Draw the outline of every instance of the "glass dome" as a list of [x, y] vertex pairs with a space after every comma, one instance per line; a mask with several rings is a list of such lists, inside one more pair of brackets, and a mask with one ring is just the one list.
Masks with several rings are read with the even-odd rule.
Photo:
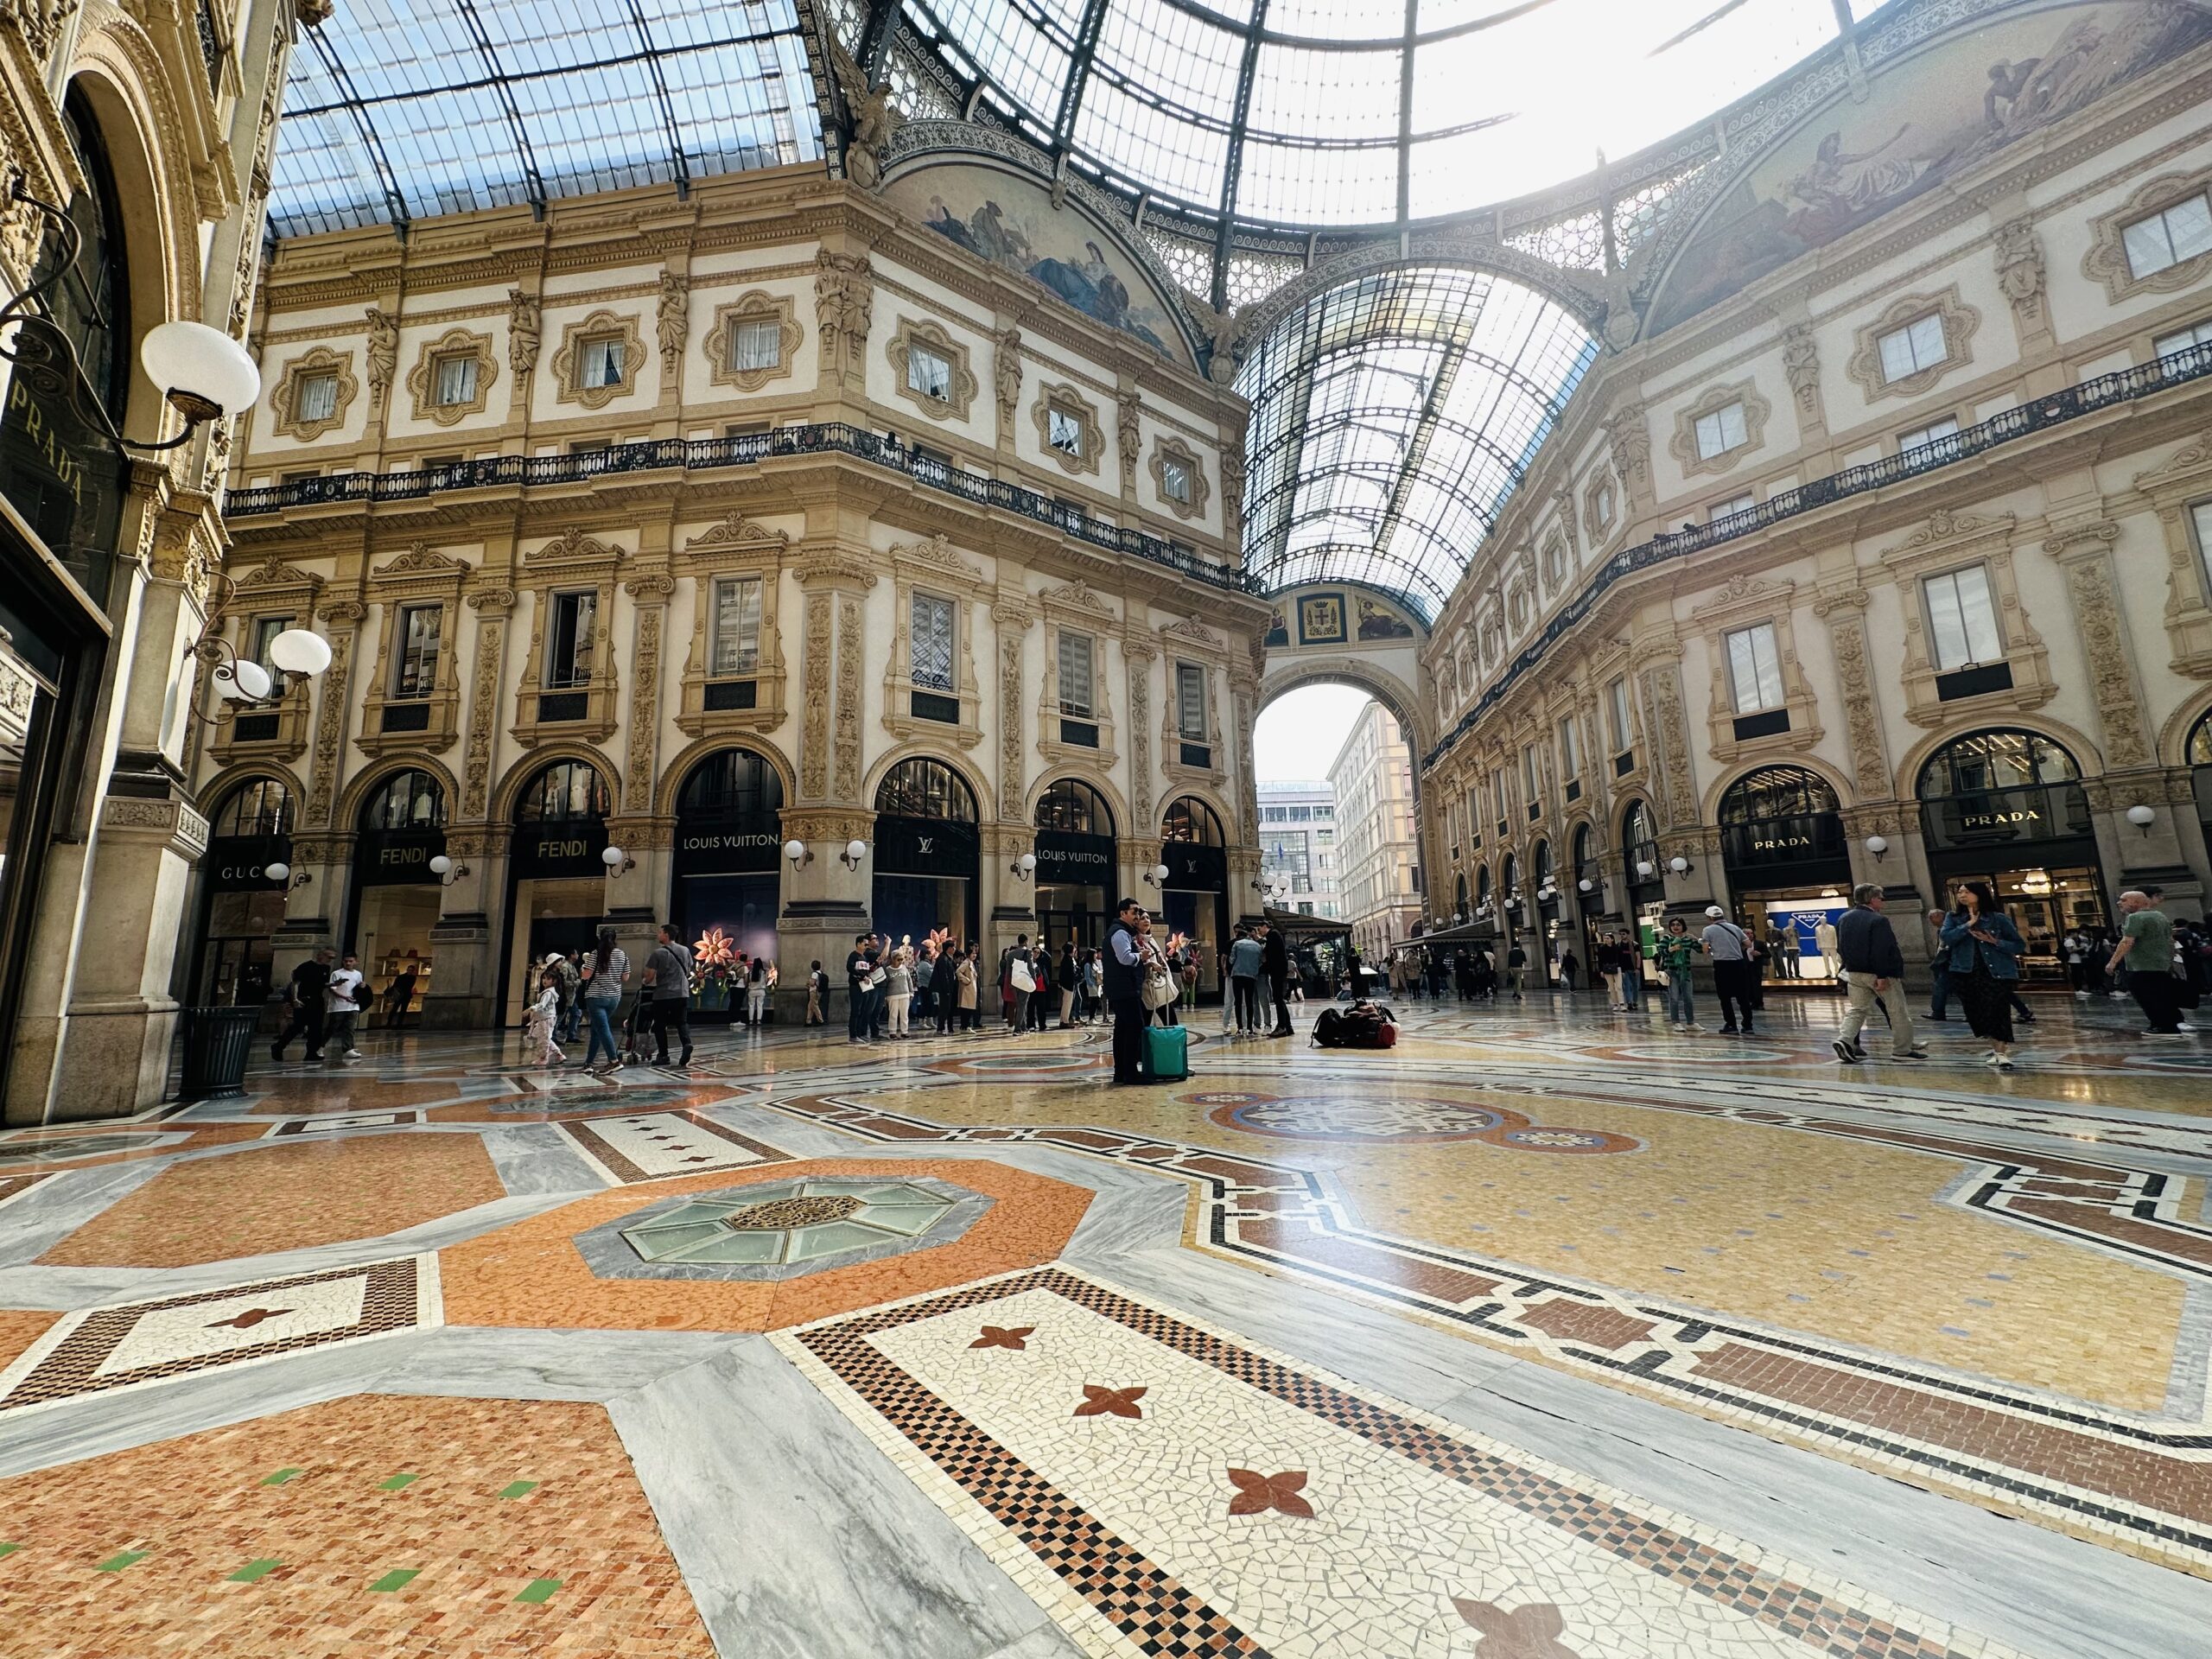
[[[1200, 215], [1281, 228], [1355, 227], [1433, 219], [1540, 190], [1591, 171], [1599, 151], [1620, 157], [1682, 131], [1835, 40], [1846, 23], [1876, 9], [1868, 0], [900, 0], [906, 35], [934, 54], [1001, 118], [1049, 150], [1066, 149], [1109, 181]], [[865, 7], [843, 14], [856, 35]]]

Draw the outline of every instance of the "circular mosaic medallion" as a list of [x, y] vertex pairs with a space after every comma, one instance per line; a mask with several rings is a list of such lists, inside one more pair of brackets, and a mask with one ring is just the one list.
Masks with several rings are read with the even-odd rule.
[[1225, 1093], [1182, 1096], [1192, 1103], [1215, 1103], [1209, 1120], [1224, 1128], [1284, 1139], [1378, 1143], [1475, 1141], [1513, 1150], [1573, 1154], [1639, 1151], [1643, 1143], [1630, 1137], [1607, 1132], [1536, 1125], [1517, 1112], [1446, 1100], [1372, 1098], [1356, 1095], [1281, 1096]]
[[723, 1217], [723, 1224], [736, 1231], [759, 1231], [795, 1229], [817, 1224], [845, 1219], [864, 1207], [864, 1200], [855, 1195], [843, 1194], [791, 1198], [754, 1205]]

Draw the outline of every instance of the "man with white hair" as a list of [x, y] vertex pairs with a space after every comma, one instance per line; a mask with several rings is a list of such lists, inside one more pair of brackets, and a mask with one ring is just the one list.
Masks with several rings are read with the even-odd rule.
[[1840, 1060], [1854, 1065], [1866, 1058], [1858, 1038], [1870, 1011], [1878, 1000], [1887, 1014], [1891, 1030], [1893, 1058], [1913, 1061], [1925, 1058], [1926, 1051], [1915, 1043], [1912, 1019], [1903, 984], [1904, 960], [1892, 925], [1883, 912], [1884, 891], [1878, 884], [1860, 883], [1853, 889], [1850, 907], [1836, 923], [1839, 957], [1847, 976], [1847, 1006], [1840, 1033], [1832, 1045]]
[[2107, 974], [2116, 974], [2124, 962], [2129, 968], [2127, 984], [2148, 1020], [2147, 1038], [2179, 1038], [2184, 1033], [2178, 1021], [2177, 988], [2172, 973], [2173, 925], [2145, 891], [2129, 890], [2120, 896], [2120, 905], [2126, 918], [2121, 937], [2107, 963]]
[[1748, 934], [1727, 918], [1726, 911], [1717, 904], [1707, 906], [1708, 925], [1700, 936], [1713, 966], [1716, 993], [1724, 1014], [1720, 1034], [1752, 1034], [1751, 946]]

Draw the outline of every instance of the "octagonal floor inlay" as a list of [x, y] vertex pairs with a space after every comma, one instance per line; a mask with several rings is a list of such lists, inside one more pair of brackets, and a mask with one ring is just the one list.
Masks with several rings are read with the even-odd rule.
[[863, 1250], [887, 1255], [939, 1229], [961, 1205], [957, 1191], [939, 1183], [811, 1179], [779, 1183], [696, 1198], [621, 1230], [621, 1237], [647, 1263], [787, 1265], [842, 1258]]

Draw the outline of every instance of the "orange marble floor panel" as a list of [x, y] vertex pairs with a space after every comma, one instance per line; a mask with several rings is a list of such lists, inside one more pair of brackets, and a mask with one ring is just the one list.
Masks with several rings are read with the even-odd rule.
[[[0, 1539], [14, 1546], [0, 1572], [0, 1651], [51, 1659], [162, 1659], [192, 1654], [232, 1659], [480, 1658], [525, 1653], [550, 1659], [639, 1654], [659, 1659], [712, 1659], [714, 1649], [605, 1409], [596, 1405], [359, 1395], [0, 1481]], [[517, 1599], [538, 1581], [558, 1581], [539, 1601]]]
[[[786, 1163], [760, 1172], [723, 1172], [627, 1186], [582, 1199], [440, 1252], [444, 1317], [448, 1324], [551, 1328], [753, 1331], [777, 1329], [1054, 1260], [1089, 1205], [1090, 1191], [994, 1163], [949, 1160], [842, 1160]], [[594, 1275], [569, 1241], [575, 1236], [678, 1194], [815, 1178], [845, 1179], [935, 1177], [995, 1200], [963, 1235], [944, 1244], [883, 1260], [822, 1270], [782, 1282], [602, 1279]]]
[[458, 1075], [447, 1079], [398, 1082], [383, 1080], [364, 1068], [309, 1077], [255, 1078], [251, 1085], [259, 1096], [246, 1110], [249, 1116], [296, 1116], [323, 1110], [397, 1109], [455, 1099], [469, 1084], [487, 1081]]
[[411, 1133], [280, 1143], [227, 1156], [175, 1164], [50, 1248], [39, 1260], [48, 1265], [175, 1267], [385, 1235], [502, 1198], [505, 1191], [479, 1136]]
[[0, 1368], [3, 1368], [21, 1355], [61, 1316], [59, 1313], [38, 1310], [0, 1309]]

